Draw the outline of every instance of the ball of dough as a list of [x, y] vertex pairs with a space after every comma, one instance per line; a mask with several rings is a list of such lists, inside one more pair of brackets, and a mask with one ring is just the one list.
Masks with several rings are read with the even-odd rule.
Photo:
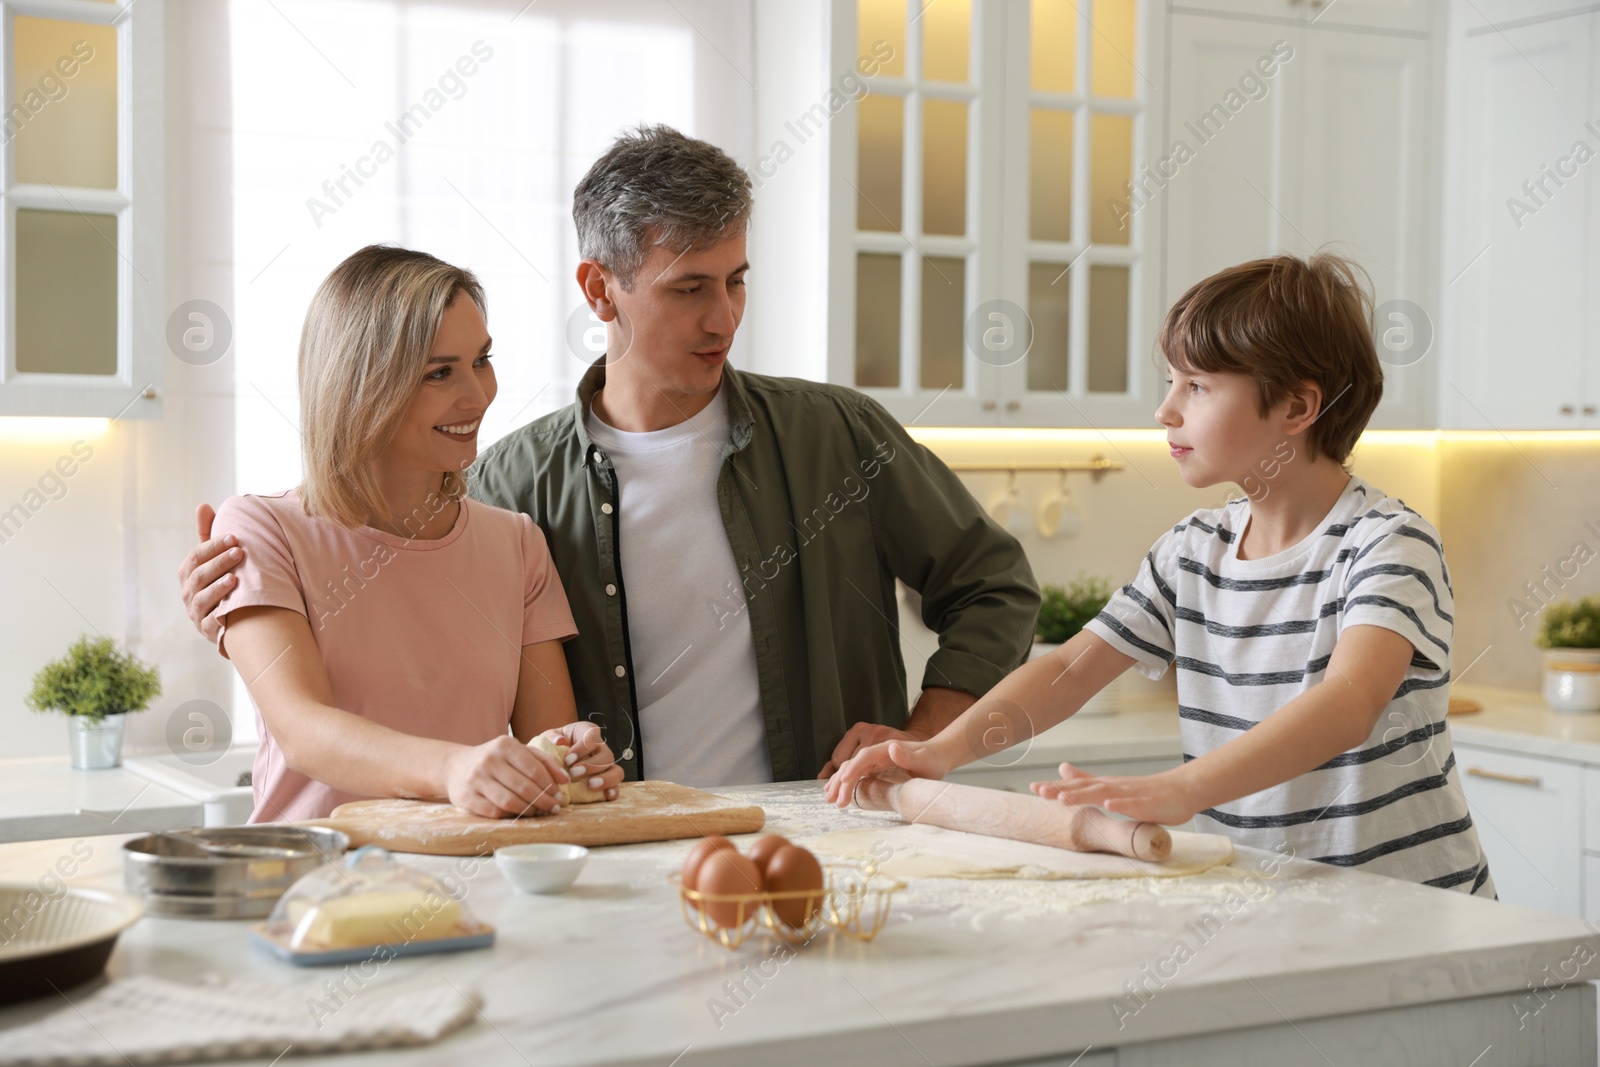
[[[604, 791], [590, 788], [585, 780], [575, 780], [560, 786], [562, 805], [600, 802], [607, 800]], [[541, 735], [531, 741], [529, 746], [553, 757], [564, 767], [569, 748]]]

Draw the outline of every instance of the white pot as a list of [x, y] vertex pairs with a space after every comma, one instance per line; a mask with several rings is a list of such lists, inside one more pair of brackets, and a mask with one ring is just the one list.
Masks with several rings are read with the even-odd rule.
[[1543, 650], [1544, 680], [1543, 695], [1547, 704], [1555, 711], [1589, 713], [1600, 712], [1600, 649], [1563, 649]]
[[[1075, 715], [1083, 716], [1108, 715], [1121, 711], [1127, 677], [1126, 673], [1115, 679], [1100, 691], [1089, 698]], [[1062, 647], [1059, 643], [1035, 642], [1029, 656], [1030, 662], [1048, 655]]]

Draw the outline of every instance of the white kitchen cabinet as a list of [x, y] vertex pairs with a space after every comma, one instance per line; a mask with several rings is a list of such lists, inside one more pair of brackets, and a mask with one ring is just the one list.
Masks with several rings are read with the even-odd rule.
[[[1304, 83], [1298, 207], [1294, 229], [1309, 250], [1326, 245], [1354, 259], [1370, 276], [1377, 311], [1378, 352], [1385, 374], [1383, 398], [1369, 425], [1379, 428], [1408, 428], [1433, 424], [1437, 350], [1421, 352], [1422, 332], [1435, 329], [1398, 300], [1415, 306], [1431, 319], [1436, 315], [1436, 234], [1434, 192], [1442, 142], [1433, 116], [1433, 38], [1335, 31], [1320, 21], [1306, 31], [1304, 66], [1298, 73]], [[1329, 9], [1329, 18], [1344, 5], [1342, 0]]]
[[[1175, 12], [1170, 23], [1171, 57], [1167, 81], [1170, 142], [1163, 151], [1164, 158], [1193, 153], [1165, 185], [1165, 266], [1161, 305], [1169, 308], [1191, 285], [1223, 268], [1294, 246], [1291, 218], [1299, 213], [1299, 184], [1285, 162], [1297, 155], [1301, 128], [1297, 120], [1304, 68], [1303, 30], [1275, 23]], [[1265, 83], [1267, 96], [1251, 102], [1224, 123], [1206, 116], [1262, 56], [1272, 60], [1279, 41], [1287, 45], [1291, 55]]]
[[1584, 888], [1582, 918], [1592, 922], [1600, 922], [1600, 769], [1585, 766], [1583, 774], [1584, 808], [1582, 817], [1583, 881]]
[[1586, 851], [1600, 854], [1600, 769], [1591, 766], [1584, 769], [1583, 783], [1585, 803], [1582, 822], [1583, 830], [1582, 846]]
[[[1427, 4], [1393, 5], [1393, 29], [1377, 5], [1330, 5], [1323, 19], [1310, 5], [1285, 3], [1234, 3], [1215, 13], [1185, 6], [1174, 10], [1170, 20], [1171, 57], [1167, 88], [1171, 151], [1192, 150], [1193, 156], [1168, 183], [1162, 306], [1170, 306], [1190, 285], [1231, 264], [1284, 252], [1305, 256], [1324, 248], [1349, 256], [1370, 274], [1376, 306], [1386, 311], [1379, 326], [1397, 325], [1414, 340], [1431, 327], [1410, 310], [1384, 305], [1402, 300], [1424, 311], [1436, 306], [1436, 232], [1430, 195], [1440, 151], [1433, 92], [1436, 35], [1431, 32]], [[1437, 362], [1402, 346], [1380, 350], [1386, 373], [1384, 397], [1370, 424], [1381, 429], [1432, 425]], [[1216, 109], [1264, 57], [1280, 62], [1231, 117]]]
[[[1185, 10], [1200, 10], [1289, 23], [1311, 23], [1323, 27], [1427, 31], [1431, 24], [1433, 0], [1196, 0], [1196, 2], [1175, 4]], [[1522, 0], [1503, 0], [1514, 4]]]
[[1455, 748], [1459, 777], [1501, 901], [1570, 916], [1583, 915], [1582, 791], [1584, 769], [1577, 764], [1459, 744]]
[[1532, 20], [1540, 20], [1569, 13], [1590, 6], [1570, 0], [1473, 0], [1464, 14], [1467, 28], [1480, 28], [1497, 27], [1502, 30], [1513, 28], [1518, 24]]
[[1594, 155], [1600, 154], [1600, 123], [1593, 121], [1600, 92], [1591, 82], [1591, 72], [1600, 56], [1600, 18], [1589, 7], [1529, 5], [1517, 21], [1491, 26], [1470, 0], [1458, 0], [1452, 8], [1450, 99], [1461, 103], [1449, 111], [1442, 343], [1445, 370], [1441, 398], [1445, 426], [1471, 430], [1600, 428], [1599, 283], [1590, 276], [1596, 256]]

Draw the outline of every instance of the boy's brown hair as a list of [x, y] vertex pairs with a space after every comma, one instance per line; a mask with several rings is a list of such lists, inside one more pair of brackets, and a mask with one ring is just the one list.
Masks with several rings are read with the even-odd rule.
[[1321, 452], [1343, 464], [1382, 397], [1383, 377], [1372, 334], [1372, 300], [1362, 269], [1347, 258], [1320, 252], [1307, 260], [1288, 255], [1255, 260], [1226, 269], [1195, 284], [1170, 309], [1160, 330], [1159, 345], [1169, 364], [1180, 371], [1247, 374], [1258, 381], [1258, 409], [1263, 417], [1301, 382], [1313, 382], [1321, 389], [1322, 411], [1305, 433], [1313, 459]]

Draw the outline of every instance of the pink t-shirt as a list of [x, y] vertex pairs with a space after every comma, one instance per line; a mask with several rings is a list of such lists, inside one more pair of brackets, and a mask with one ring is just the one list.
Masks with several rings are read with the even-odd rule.
[[[576, 626], [542, 532], [527, 516], [466, 499], [451, 532], [438, 540], [412, 540], [368, 527], [350, 529], [305, 513], [299, 493], [292, 490], [272, 496], [239, 496], [226, 500], [216, 516], [212, 535], [234, 534], [247, 555], [235, 572], [240, 584], [217, 606], [216, 616], [251, 605], [286, 608], [306, 615], [324, 662], [336, 707], [407, 734], [476, 745], [507, 733], [517, 691], [522, 646], [576, 636]], [[256, 708], [261, 743], [254, 763], [254, 823], [324, 817], [340, 804], [364, 798], [328, 787], [290, 768]]]

